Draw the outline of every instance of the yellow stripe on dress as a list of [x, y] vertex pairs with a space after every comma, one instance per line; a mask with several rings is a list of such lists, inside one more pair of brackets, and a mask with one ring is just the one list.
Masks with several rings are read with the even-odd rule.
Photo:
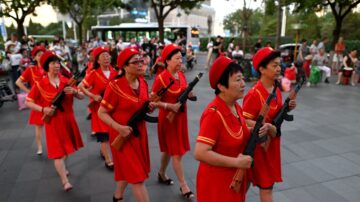
[[251, 119], [255, 118], [255, 116], [247, 112], [244, 112], [243, 110], [243, 116], [246, 118]]
[[216, 141], [212, 139], [202, 136], [198, 136], [197, 141], [206, 143], [211, 145], [215, 145]]
[[34, 100], [32, 98], [26, 97], [26, 101], [30, 102], [34, 102]]
[[108, 109], [113, 110], [114, 107], [109, 103], [105, 100], [103, 99], [102, 98], [101, 104], [105, 105]]
[[82, 84], [83, 82], [86, 87], [90, 87], [87, 81], [85, 80], [87, 79], [83, 79], [82, 82]]

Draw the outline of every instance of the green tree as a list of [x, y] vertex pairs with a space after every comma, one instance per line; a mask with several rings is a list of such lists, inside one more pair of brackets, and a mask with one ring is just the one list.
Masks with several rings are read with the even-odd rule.
[[0, 17], [4, 16], [7, 17], [12, 18], [17, 24], [17, 35], [20, 37], [24, 35], [24, 24], [25, 18], [29, 15], [33, 14], [32, 15], [36, 16], [35, 9], [37, 7], [46, 2], [46, 0], [0, 0], [0, 5], [2, 6], [2, 10], [0, 10]]
[[127, 7], [122, 1], [116, 0], [51, 0], [51, 4], [58, 10], [63, 14], [69, 14], [72, 20], [76, 23], [78, 29], [78, 33], [80, 44], [83, 40], [84, 31], [84, 24], [92, 24], [90, 23], [85, 23], [91, 15], [96, 15], [101, 13], [110, 8], [117, 7]]
[[332, 32], [333, 37], [332, 46], [333, 47], [338, 39], [341, 33], [341, 31], [344, 20], [351, 12], [360, 2], [360, 0], [292, 0], [293, 3], [295, 3], [297, 10], [308, 9], [318, 11], [324, 10], [324, 9], [329, 7], [330, 8], [334, 18], [335, 22], [335, 26]]
[[190, 0], [144, 0], [144, 2], [150, 2], [151, 7], [153, 8], [158, 22], [159, 30], [159, 40], [164, 43], [164, 21], [170, 12], [176, 8], [179, 7], [185, 11], [187, 13], [188, 13], [194, 8], [199, 6], [204, 0], [196, 0], [198, 1]]
[[269, 0], [265, 1], [265, 15], [268, 16], [274, 16], [276, 13], [276, 9], [275, 0]]

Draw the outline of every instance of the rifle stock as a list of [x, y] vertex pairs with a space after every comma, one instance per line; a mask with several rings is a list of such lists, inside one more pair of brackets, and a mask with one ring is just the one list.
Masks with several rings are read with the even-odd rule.
[[[140, 121], [144, 120], [150, 122], [157, 122], [157, 118], [148, 116], [146, 113], [149, 111], [149, 107], [150, 101], [148, 100], [143, 104], [141, 108], [132, 115], [128, 121], [127, 124], [129, 126], [133, 129], [133, 133], [125, 138], [120, 134], [115, 138], [111, 144], [116, 150], [120, 151], [124, 143], [129, 139], [131, 135], [133, 135], [137, 138], [140, 134], [139, 129], [138, 131], [137, 125]], [[160, 89], [156, 94], [156, 95], [160, 97], [168, 90], [166, 89], [170, 88], [172, 84], [173, 86], [174, 80], [170, 80], [170, 82], [167, 86]]]
[[[194, 79], [192, 82], [190, 82], [188, 86], [178, 98], [177, 101], [181, 106], [180, 107], [180, 111], [181, 111], [185, 110], [183, 108], [185, 103], [188, 98], [189, 100], [189, 94], [193, 89], [194, 87], [198, 82], [202, 76], [203, 74], [201, 71]], [[172, 123], [175, 117], [176, 113], [172, 111], [169, 111], [166, 117], [169, 121], [171, 123]], [[194, 101], [197, 99], [191, 98]]]
[[[251, 133], [250, 138], [245, 148], [244, 155], [248, 155], [254, 158], [254, 153], [256, 145], [260, 141], [259, 132], [260, 128], [261, 128], [269, 110], [270, 103], [273, 98], [276, 97], [276, 92], [277, 84], [276, 82], [274, 88], [272, 92], [268, 97], [266, 101], [263, 105], [258, 117], [257, 117], [255, 125], [252, 132]], [[234, 176], [230, 185], [230, 189], [231, 189], [236, 192], [239, 192], [245, 173], [245, 169], [238, 168]], [[262, 137], [266, 137], [265, 142], [267, 138], [267, 135], [266, 135]], [[251, 166], [253, 167], [254, 161], [253, 161]]]
[[[51, 107], [55, 109], [59, 109], [62, 111], [63, 111], [62, 102], [65, 96], [64, 88], [68, 86], [72, 86], [76, 85], [77, 81], [81, 76], [85, 74], [87, 67], [85, 67], [81, 72], [73, 76], [69, 79], [67, 83], [61, 91], [57, 93], [57, 94], [53, 100], [52, 101]], [[43, 121], [47, 123], [49, 123], [51, 118], [51, 116], [44, 114], [42, 118]]]
[[272, 124], [276, 126], [277, 132], [277, 136], [280, 137], [281, 135], [281, 127], [284, 120], [288, 121], [292, 121], [294, 120], [293, 115], [288, 114], [289, 110], [289, 104], [290, 100], [295, 99], [297, 95], [297, 94], [306, 80], [306, 78], [307, 77], [303, 76], [302, 81], [295, 86], [295, 88], [291, 91], [289, 95], [284, 102], [283, 106], [282, 107], [278, 112], [272, 122]]

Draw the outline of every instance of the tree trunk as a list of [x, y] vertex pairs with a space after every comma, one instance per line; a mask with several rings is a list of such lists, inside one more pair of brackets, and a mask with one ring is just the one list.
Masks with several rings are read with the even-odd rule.
[[80, 22], [79, 23], [77, 22], [76, 22], [78, 29], [78, 36], [80, 46], [82, 43], [83, 33], [83, 29], [82, 24], [84, 23]]
[[163, 17], [159, 17], [158, 19], [159, 33], [159, 41], [163, 43], [164, 44], [165, 44], [164, 41], [164, 19]]
[[18, 39], [21, 39], [22, 36], [25, 35], [24, 28], [24, 20], [20, 19], [17, 21], [16, 20], [17, 24], [17, 31]]
[[334, 48], [336, 43], [337, 43], [338, 39], [340, 36], [342, 25], [343, 18], [339, 17], [336, 18], [335, 16], [336, 25], [335, 28], [333, 32], [333, 42], [332, 40], [331, 48]]

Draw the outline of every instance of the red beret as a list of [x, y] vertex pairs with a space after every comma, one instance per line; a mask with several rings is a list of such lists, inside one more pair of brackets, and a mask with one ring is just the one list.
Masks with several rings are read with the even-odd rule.
[[209, 76], [210, 86], [214, 89], [216, 89], [217, 85], [218, 82], [221, 76], [230, 63], [231, 63], [234, 61], [229, 58], [225, 56], [219, 56], [213, 63], [209, 72]]
[[165, 63], [165, 61], [170, 54], [174, 51], [176, 50], [180, 50], [182, 49], [178, 46], [173, 44], [168, 44], [170, 45], [166, 45], [163, 50], [161, 55], [162, 61], [163, 62]]
[[140, 53], [137, 49], [129, 47], [121, 51], [117, 58], [117, 67], [120, 69], [122, 69], [124, 64], [125, 64], [126, 60], [127, 61], [133, 56], [137, 54], [141, 54]]
[[34, 58], [36, 55], [38, 51], [46, 52], [44, 51], [46, 51], [45, 47], [41, 46], [36, 46], [32, 49], [31, 54], [32, 57]]
[[277, 53], [277, 51], [276, 51], [270, 47], [264, 47], [257, 51], [257, 52], [253, 57], [253, 65], [256, 71], [257, 69], [258, 71], [258, 66], [263, 60], [264, 59], [270, 55], [274, 53]]
[[104, 47], [96, 47], [98, 48], [94, 48], [92, 52], [93, 52], [93, 57], [96, 58], [102, 53], [104, 52], [108, 52], [109, 54], [109, 49]]
[[49, 59], [51, 57], [57, 57], [55, 53], [51, 51], [45, 51], [42, 55], [40, 59], [40, 63], [41, 67], [44, 67], [44, 65], [47, 59]]

